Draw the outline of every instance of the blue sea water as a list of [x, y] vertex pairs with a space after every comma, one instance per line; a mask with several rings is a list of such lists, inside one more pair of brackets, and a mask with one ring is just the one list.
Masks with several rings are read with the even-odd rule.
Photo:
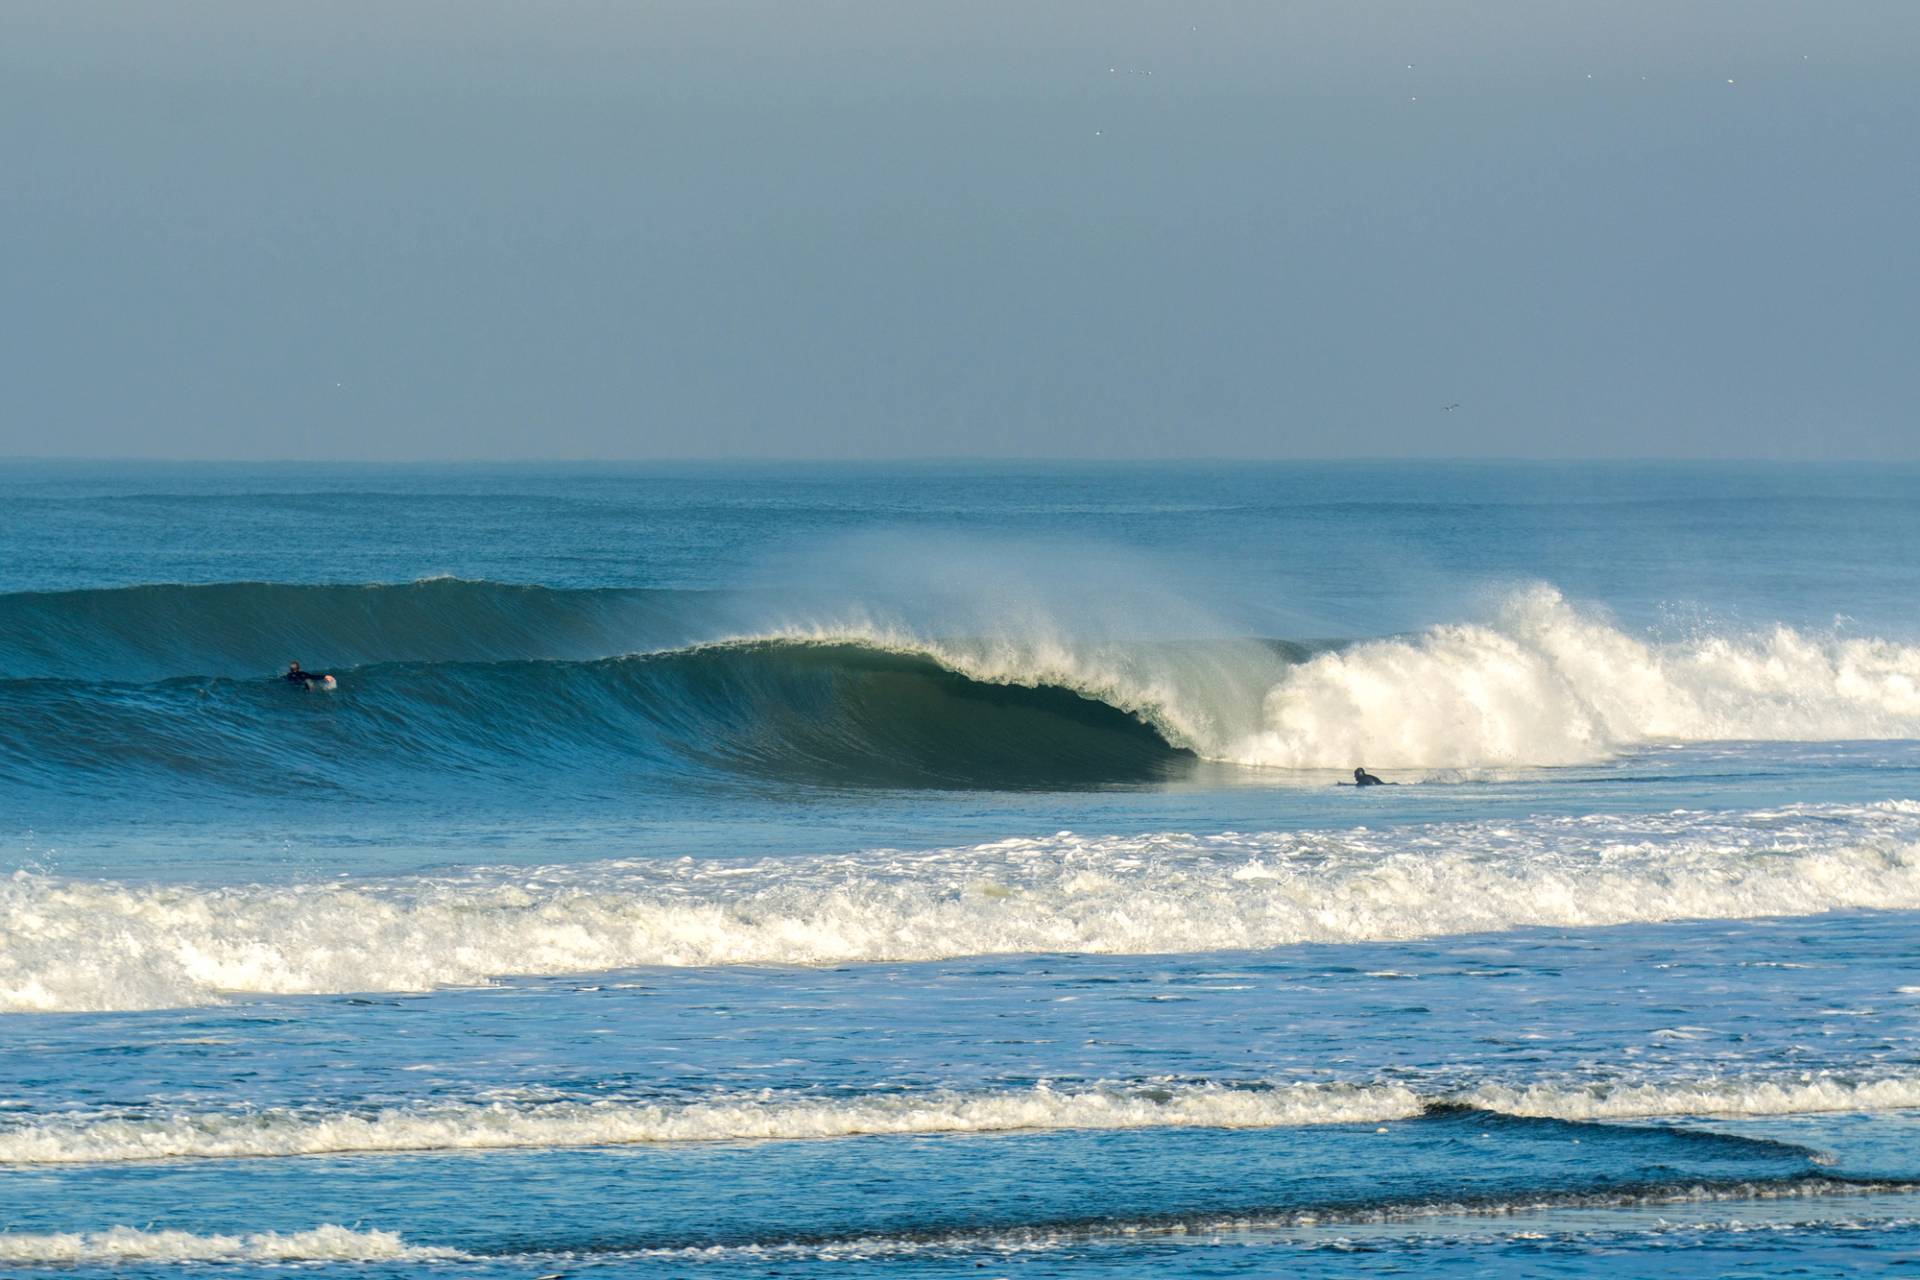
[[[1912, 1274], [1920, 1246], [1920, 468], [1477, 464], [383, 466], [0, 463], [0, 1274], [475, 1276], [1777, 1275]], [[275, 680], [291, 659], [338, 676], [329, 694]], [[1362, 764], [1396, 786], [1339, 786]]]

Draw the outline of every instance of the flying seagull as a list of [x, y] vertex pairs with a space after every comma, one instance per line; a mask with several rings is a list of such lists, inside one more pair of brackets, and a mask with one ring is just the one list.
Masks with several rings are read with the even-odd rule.
[[1462, 406], [1458, 403], [1453, 403], [1443, 406], [1443, 411], [1450, 412]]

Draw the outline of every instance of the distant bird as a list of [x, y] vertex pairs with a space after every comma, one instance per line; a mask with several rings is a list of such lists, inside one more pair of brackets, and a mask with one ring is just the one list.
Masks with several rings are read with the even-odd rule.
[[1462, 406], [1458, 403], [1453, 403], [1443, 406], [1443, 411], [1450, 412]]

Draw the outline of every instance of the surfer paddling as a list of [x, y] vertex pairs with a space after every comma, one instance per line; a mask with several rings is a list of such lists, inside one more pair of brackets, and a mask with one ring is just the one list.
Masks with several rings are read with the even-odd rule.
[[289, 669], [283, 678], [287, 683], [309, 689], [315, 686], [328, 687], [334, 683], [332, 675], [311, 673], [302, 670], [299, 661], [289, 662]]
[[1354, 785], [1361, 787], [1384, 785], [1392, 785], [1368, 772], [1363, 767], [1359, 767], [1354, 770]]

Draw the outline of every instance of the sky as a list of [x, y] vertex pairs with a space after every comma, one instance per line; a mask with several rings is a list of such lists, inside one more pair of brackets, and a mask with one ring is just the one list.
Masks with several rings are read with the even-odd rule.
[[253, 0], [0, 1], [0, 456], [320, 459], [1085, 457], [1701, 457], [1907, 459], [1920, 454], [1920, 5], [1908, 0], [1407, 1], [930, 0], [334, 0], [322, 5]]

